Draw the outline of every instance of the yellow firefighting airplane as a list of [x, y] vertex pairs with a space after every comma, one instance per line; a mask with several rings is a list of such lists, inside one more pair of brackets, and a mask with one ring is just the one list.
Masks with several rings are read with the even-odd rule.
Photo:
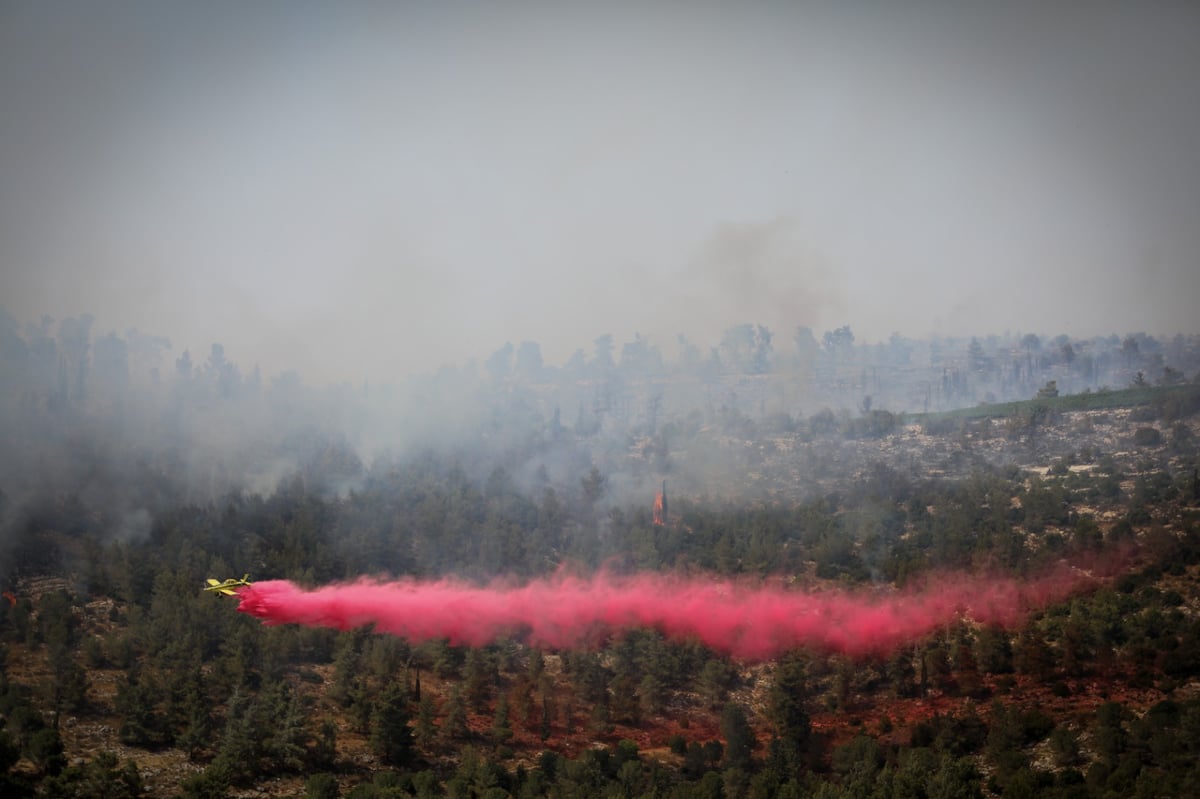
[[250, 585], [248, 572], [240, 579], [231, 578], [223, 581], [219, 581], [213, 578], [207, 578], [207, 586], [203, 590], [217, 593], [226, 596], [235, 596], [237, 588]]

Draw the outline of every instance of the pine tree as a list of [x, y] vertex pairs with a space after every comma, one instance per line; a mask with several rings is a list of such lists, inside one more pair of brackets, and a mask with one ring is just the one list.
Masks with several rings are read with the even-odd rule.
[[496, 744], [504, 744], [514, 736], [509, 717], [509, 704], [506, 696], [502, 695], [497, 703], [491, 730], [491, 737]]
[[256, 722], [257, 709], [254, 702], [243, 697], [239, 691], [235, 691], [228, 704], [225, 726], [216, 756], [205, 773], [208, 781], [222, 785], [247, 782], [257, 775], [261, 766], [262, 746], [266, 733]]
[[118, 731], [119, 740], [128, 745], [146, 747], [160, 746], [168, 742], [170, 738], [165, 717], [156, 709], [160, 692], [141, 671], [134, 669], [127, 674], [126, 681], [118, 690], [116, 706], [123, 719]]
[[543, 693], [541, 717], [539, 728], [539, 734], [540, 740], [545, 741], [549, 739], [552, 730], [551, 726], [552, 718], [552, 714], [549, 697]]
[[286, 682], [279, 682], [277, 687], [260, 696], [261, 709], [258, 714], [267, 733], [264, 743], [264, 752], [273, 768], [291, 772], [303, 771], [310, 736], [306, 724], [306, 716], [298, 700]]
[[738, 768], [749, 771], [755, 738], [747, 718], [745, 707], [739, 703], [729, 702], [724, 707], [721, 719], [721, 733], [725, 740], [725, 757], [724, 764], [726, 768]]
[[183, 694], [178, 703], [177, 711], [182, 728], [176, 743], [187, 752], [189, 760], [195, 761], [201, 749], [211, 742], [213, 730], [209, 701], [204, 688], [202, 673], [197, 668], [189, 674], [182, 688]]
[[414, 731], [415, 740], [418, 746], [426, 750], [432, 746], [436, 739], [437, 733], [436, 719], [437, 709], [431, 696], [427, 692], [418, 700], [418, 708]]
[[477, 712], [485, 708], [495, 683], [495, 665], [487, 650], [481, 648], [471, 647], [467, 652], [463, 673], [463, 682], [465, 698], [471, 708]]
[[322, 723], [311, 758], [314, 765], [318, 768], [331, 769], [335, 768], [337, 757], [337, 725], [327, 717]]
[[727, 662], [718, 658], [712, 658], [707, 660], [701, 670], [699, 677], [699, 691], [710, 709], [716, 709], [724, 700], [734, 679], [734, 673]]
[[806, 751], [811, 735], [811, 722], [805, 703], [807, 696], [807, 676], [804, 662], [795, 656], [790, 656], [781, 661], [776, 668], [775, 679], [769, 694], [769, 710], [771, 718], [775, 725], [777, 737], [795, 745], [799, 751]]
[[461, 692], [456, 686], [447, 699], [445, 705], [445, 715], [441, 729], [441, 735], [445, 741], [459, 740], [468, 737], [469, 731], [465, 702]]
[[370, 737], [372, 749], [386, 765], [406, 766], [412, 759], [414, 754], [413, 737], [408, 706], [407, 690], [403, 686], [392, 684], [384, 693], [378, 702], [372, 720]]

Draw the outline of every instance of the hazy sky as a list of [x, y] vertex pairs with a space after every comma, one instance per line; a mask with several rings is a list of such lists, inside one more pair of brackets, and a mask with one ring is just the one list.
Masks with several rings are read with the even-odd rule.
[[92, 312], [98, 334], [135, 326], [203, 356], [216, 340], [239, 365], [356, 380], [482, 357], [506, 341], [537, 340], [552, 364], [606, 332], [622, 343], [641, 331], [674, 357], [677, 331], [713, 344], [723, 328], [745, 321], [765, 323], [786, 343], [797, 324], [823, 330], [849, 323], [861, 341], [901, 334], [1200, 332], [1200, 2], [806, 3], [413, 3], [69, 2], [0, 0], [0, 303], [21, 320]]

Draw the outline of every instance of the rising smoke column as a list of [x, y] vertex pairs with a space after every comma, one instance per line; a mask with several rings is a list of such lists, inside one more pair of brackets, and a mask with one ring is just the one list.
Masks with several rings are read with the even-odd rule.
[[956, 574], [932, 578], [919, 589], [887, 592], [799, 591], [776, 585], [751, 585], [724, 580], [703, 580], [648, 573], [625, 577], [602, 574], [590, 577], [558, 576], [516, 586], [497, 583], [482, 587], [455, 580], [378, 582], [366, 580], [305, 590], [287, 581], [258, 582], [239, 591], [239, 610], [271, 624], [296, 624], [345, 630], [367, 625], [417, 642], [445, 638], [453, 644], [483, 645], [509, 635], [521, 636], [532, 645], [557, 649], [594, 646], [610, 636], [634, 628], [656, 628], [672, 639], [695, 638], [713, 649], [746, 660], [767, 660], [791, 648], [806, 647], [852, 655], [885, 654], [914, 641], [961, 617], [1012, 628], [1033, 610], [1095, 584], [1097, 578], [1064, 564], [1044, 577], [1030, 581]]

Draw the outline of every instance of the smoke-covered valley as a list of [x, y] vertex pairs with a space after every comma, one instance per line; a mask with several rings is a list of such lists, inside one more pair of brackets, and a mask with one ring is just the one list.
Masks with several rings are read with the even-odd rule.
[[[0, 385], [5, 541], [20, 537], [17, 531], [53, 526], [55, 517], [79, 514], [88, 530], [74, 531], [102, 542], [146, 536], [158, 512], [181, 505], [209, 505], [230, 494], [267, 496], [292, 484], [334, 499], [365, 487], [371, 480], [424, 459], [481, 486], [497, 482], [535, 498], [550, 488], [567, 502], [587, 500], [601, 520], [609, 508], [648, 506], [662, 479], [674, 494], [708, 502], [741, 504], [809, 499], [824, 492], [821, 476], [905, 450], [915, 459], [922, 446], [920, 424], [929, 414], [1038, 397], [1108, 393], [1134, 385], [1165, 386], [1193, 383], [1200, 369], [1200, 338], [1182, 335], [1161, 339], [1143, 334], [1076, 339], [1031, 334], [918, 340], [896, 336], [884, 344], [860, 345], [848, 325], [818, 334], [801, 326], [786, 343], [764, 325], [746, 324], [728, 329], [717, 342], [693, 342], [681, 337], [670, 355], [640, 336], [622, 343], [601, 335], [562, 364], [546, 363], [536, 342], [507, 343], [478, 360], [392, 383], [311, 385], [298, 372], [264, 375], [215, 343], [204, 358], [171, 350], [169, 338], [138, 333], [94, 335], [89, 316], [21, 325], [5, 314]], [[988, 458], [981, 447], [976, 456], [1000, 465], [1014, 457], [1007, 449]]]

